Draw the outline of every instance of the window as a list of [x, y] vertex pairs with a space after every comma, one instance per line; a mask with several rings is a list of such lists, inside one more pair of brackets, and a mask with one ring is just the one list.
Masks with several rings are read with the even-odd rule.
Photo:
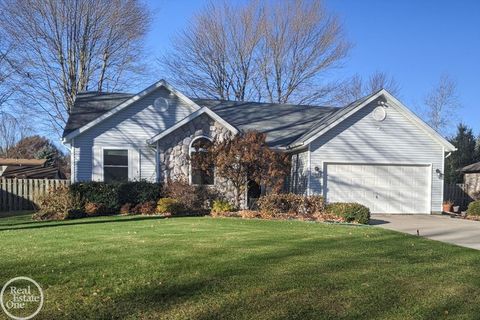
[[205, 156], [208, 149], [213, 143], [206, 137], [196, 138], [196, 139], [192, 141], [190, 149], [191, 169], [191, 184], [196, 185], [214, 185], [214, 168], [213, 163], [209, 165], [204, 166], [200, 166], [200, 162], [204, 162], [205, 159], [201, 158]]
[[115, 182], [123, 182], [128, 181], [128, 150], [104, 150], [104, 182], [110, 183]]

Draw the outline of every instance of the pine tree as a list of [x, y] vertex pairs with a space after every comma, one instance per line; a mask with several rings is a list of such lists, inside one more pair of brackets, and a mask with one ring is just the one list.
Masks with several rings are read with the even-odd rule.
[[458, 170], [468, 165], [478, 161], [478, 152], [476, 147], [477, 141], [471, 129], [461, 122], [457, 127], [457, 132], [455, 136], [448, 140], [457, 148], [445, 162], [445, 183], [461, 183], [463, 179], [462, 174]]
[[37, 159], [46, 159], [46, 163], [44, 164], [48, 167], [49, 166], [55, 166], [61, 156], [61, 155], [58, 150], [55, 146], [49, 142], [49, 143], [44, 146], [36, 153], [34, 157]]

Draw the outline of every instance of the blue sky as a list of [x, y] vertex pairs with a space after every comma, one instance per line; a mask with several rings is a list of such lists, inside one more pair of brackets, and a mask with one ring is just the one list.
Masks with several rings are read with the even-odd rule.
[[[459, 119], [453, 125], [460, 120], [474, 128], [476, 134], [480, 134], [480, 104], [478, 97], [480, 90], [480, 1], [412, 0], [383, 1], [379, 0], [326, 0], [325, 5], [332, 12], [337, 14], [343, 22], [347, 36], [354, 46], [344, 63], [343, 68], [335, 71], [338, 78], [347, 77], [356, 73], [366, 77], [377, 70], [386, 72], [395, 78], [401, 87], [400, 100], [415, 111], [421, 104], [426, 93], [435, 85], [442, 74], [448, 74], [457, 81], [462, 107], [459, 112]], [[150, 0], [148, 4], [154, 13], [152, 28], [147, 37], [147, 50], [151, 56], [158, 56], [162, 53], [168, 51], [173, 35], [187, 25], [191, 16], [206, 3], [202, 0]]]

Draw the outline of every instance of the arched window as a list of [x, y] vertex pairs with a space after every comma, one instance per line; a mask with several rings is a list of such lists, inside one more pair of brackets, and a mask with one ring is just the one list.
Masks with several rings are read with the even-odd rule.
[[192, 185], [214, 185], [214, 168], [213, 163], [209, 164], [206, 160], [207, 150], [212, 144], [211, 138], [203, 137], [198, 137], [193, 139], [190, 145], [190, 180]]

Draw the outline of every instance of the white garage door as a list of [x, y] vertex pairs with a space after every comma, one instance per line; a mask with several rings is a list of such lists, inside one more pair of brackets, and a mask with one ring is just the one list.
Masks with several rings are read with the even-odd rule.
[[375, 165], [353, 164], [327, 164], [326, 169], [326, 198], [328, 202], [357, 202], [369, 207], [372, 213], [430, 213], [430, 167], [419, 165]]

